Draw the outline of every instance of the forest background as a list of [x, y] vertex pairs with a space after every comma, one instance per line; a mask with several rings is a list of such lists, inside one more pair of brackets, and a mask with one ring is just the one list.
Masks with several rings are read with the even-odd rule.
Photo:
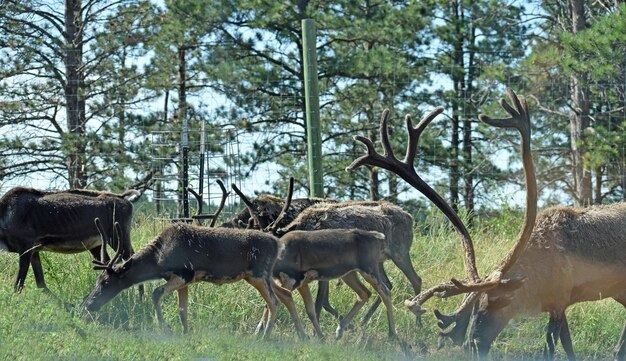
[[206, 157], [219, 160], [209, 165], [208, 176], [246, 184], [245, 191], [284, 194], [288, 177], [295, 176], [302, 195], [308, 193], [303, 77], [301, 19], [314, 19], [317, 25], [317, 44], [323, 148], [324, 195], [341, 199], [386, 199], [416, 210], [429, 205], [394, 175], [379, 169], [363, 169], [350, 175], [343, 168], [364, 151], [351, 137], [358, 134], [377, 138], [379, 118], [385, 108], [391, 109], [392, 139], [399, 151], [405, 147], [404, 113], [417, 118], [440, 105], [446, 110], [429, 128], [421, 142], [415, 167], [452, 205], [470, 216], [517, 203], [513, 194], [524, 187], [515, 136], [478, 123], [478, 113], [495, 113], [506, 86], [528, 97], [532, 111], [534, 153], [537, 164], [541, 205], [562, 204], [587, 205], [618, 201], [626, 198], [626, 6], [623, 1], [504, 1], [500, 0], [452, 1], [315, 1], [223, 0], [215, 1], [1, 0], [0, 7], [0, 185], [2, 192], [18, 184], [50, 189], [86, 187], [114, 191], [135, 187], [147, 192], [146, 201], [176, 197], [176, 176], [180, 170], [180, 129], [185, 122], [191, 130], [192, 174], [197, 174], [201, 123], [208, 127]]

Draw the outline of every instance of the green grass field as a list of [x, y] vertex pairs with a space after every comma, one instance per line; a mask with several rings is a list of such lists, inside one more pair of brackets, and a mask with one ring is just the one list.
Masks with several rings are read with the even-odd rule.
[[[1, 252], [0, 260], [0, 359], [15, 360], [263, 360], [383, 360], [416, 359], [453, 360], [466, 358], [461, 348], [447, 344], [438, 350], [436, 320], [431, 311], [425, 315], [422, 327], [416, 327], [413, 315], [403, 307], [403, 301], [412, 296], [409, 283], [392, 263], [388, 262], [386, 268], [394, 285], [393, 294], [398, 335], [412, 347], [408, 354], [396, 343], [387, 341], [387, 323], [383, 306], [378, 310], [368, 325], [357, 325], [338, 342], [333, 337], [337, 322], [325, 312], [320, 322], [327, 336], [326, 340], [299, 341], [286, 309], [281, 307], [271, 339], [263, 340], [252, 335], [263, 310], [264, 303], [258, 293], [245, 282], [220, 286], [205, 283], [193, 285], [190, 290], [190, 334], [183, 335], [178, 318], [175, 295], [165, 296], [163, 307], [171, 332], [160, 329], [156, 323], [149, 295], [162, 281], [146, 283], [146, 297], [141, 301], [136, 287], [123, 292], [96, 314], [87, 314], [76, 309], [68, 311], [55, 299], [37, 289], [30, 270], [24, 291], [17, 295], [12, 291], [17, 268], [17, 255]], [[602, 360], [611, 358], [626, 315], [624, 308], [612, 300], [575, 305], [568, 312], [574, 347], [579, 359]], [[463, 273], [458, 237], [436, 213], [427, 216], [424, 224], [417, 225], [412, 257], [414, 266], [427, 287], [452, 277], [460, 277]], [[47, 283], [51, 290], [65, 301], [77, 305], [92, 288], [99, 273], [91, 269], [90, 255], [86, 252], [74, 255], [43, 253], [42, 258]], [[519, 360], [541, 359], [547, 314], [514, 319], [496, 341], [491, 353], [492, 359]], [[507, 214], [494, 219], [480, 222], [472, 234], [475, 240], [481, 275], [493, 268], [513, 242], [520, 223], [518, 215]], [[141, 217], [136, 217], [132, 235], [136, 249], [140, 248], [162, 229], [163, 225]], [[331, 283], [331, 303], [345, 314], [354, 300], [354, 295], [346, 286]], [[425, 305], [430, 309], [453, 310], [461, 300], [457, 297], [446, 301], [432, 299]], [[294, 294], [309, 335], [312, 331], [299, 296]], [[556, 355], [560, 359], [566, 358], [559, 344]]]

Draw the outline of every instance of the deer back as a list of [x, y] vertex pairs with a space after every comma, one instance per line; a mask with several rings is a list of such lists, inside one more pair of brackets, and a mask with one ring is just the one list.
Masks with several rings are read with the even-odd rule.
[[17, 187], [6, 193], [0, 200], [0, 227], [11, 249], [18, 251], [32, 247], [37, 243], [44, 249], [62, 252], [78, 252], [100, 244], [100, 238], [92, 220], [99, 217], [107, 230], [112, 232], [114, 222], [119, 222], [127, 236], [130, 231], [130, 221], [132, 217], [132, 204], [122, 197], [113, 194], [93, 191], [79, 192], [66, 191], [52, 192], [45, 192], [29, 188]]
[[[262, 195], [250, 201], [257, 216], [264, 224], [269, 225], [275, 220], [280, 213], [285, 201], [284, 199], [271, 195]], [[309, 198], [301, 198], [293, 199], [290, 206], [279, 223], [277, 227], [284, 227], [294, 220], [304, 209], [319, 203], [335, 203], [336, 201], [330, 198], [322, 198], [313, 197]], [[230, 220], [222, 224], [221, 227], [232, 228], [245, 228], [251, 217], [249, 210], [246, 207]], [[255, 229], [259, 228], [258, 224], [254, 224]]]
[[392, 251], [401, 245], [411, 245], [413, 238], [413, 220], [411, 215], [400, 207], [386, 201], [368, 201], [364, 202], [344, 202], [332, 204], [318, 204], [306, 209], [288, 225], [279, 231], [284, 232], [289, 232], [297, 230], [342, 229], [356, 228], [368, 231], [378, 231], [385, 235], [386, 252]]

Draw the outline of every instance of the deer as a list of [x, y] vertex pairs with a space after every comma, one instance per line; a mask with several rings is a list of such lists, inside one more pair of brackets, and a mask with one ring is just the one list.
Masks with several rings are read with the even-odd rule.
[[[246, 207], [229, 220], [221, 224], [220, 227], [231, 228], [239, 228], [264, 229], [275, 221], [280, 213], [285, 202], [282, 198], [267, 194], [261, 195], [253, 199], [249, 199], [245, 196], [241, 197], [242, 201]], [[280, 222], [279, 227], [283, 227], [290, 223], [293, 219], [305, 209], [316, 204], [323, 203], [336, 203], [335, 199], [331, 198], [313, 197], [307, 198], [297, 198], [292, 200], [291, 206]], [[255, 223], [253, 218], [250, 214], [250, 208], [255, 214], [257, 219], [261, 224]]]
[[[487, 277], [479, 278], [476, 268], [471, 238], [455, 213], [450, 211], [445, 203], [435, 203], [452, 222], [462, 239], [466, 269], [466, 280], [452, 279], [423, 291], [405, 304], [412, 312], [423, 314], [422, 304], [434, 296], [444, 298], [464, 294], [463, 302], [453, 314], [445, 315], [435, 310], [443, 336], [448, 336], [457, 344], [465, 338], [471, 316], [476, 317], [469, 331], [468, 346], [482, 358], [487, 356], [494, 340], [513, 317], [522, 313], [548, 312], [550, 316], [546, 337], [548, 349], [544, 356], [552, 359], [556, 342], [559, 338], [569, 359], [575, 359], [565, 311], [569, 305], [611, 297], [626, 307], [626, 240], [623, 235], [623, 225], [626, 220], [626, 206], [622, 204], [586, 208], [554, 207], [537, 213], [537, 187], [530, 143], [530, 114], [525, 98], [517, 96], [511, 89], [507, 89], [511, 105], [501, 98], [500, 105], [510, 116], [506, 118], [494, 118], [481, 114], [480, 120], [492, 126], [517, 129], [521, 135], [521, 151], [526, 183], [526, 205], [523, 222], [516, 242], [496, 268]], [[433, 199], [441, 200], [420, 178], [414, 169], [413, 161], [420, 135], [431, 120], [432, 113], [413, 128], [410, 116], [406, 116], [409, 139], [405, 161], [399, 161], [393, 154], [387, 136], [387, 119], [383, 116], [380, 129], [384, 155], [377, 153], [372, 141], [364, 137], [354, 137], [365, 144], [368, 152], [354, 161], [347, 169], [351, 170], [365, 164], [383, 167], [397, 174], [420, 191], [426, 190]], [[616, 348], [615, 358], [623, 360], [625, 351], [626, 325]], [[442, 112], [441, 107], [433, 112]]]
[[[391, 290], [392, 286], [383, 268], [383, 261], [390, 259], [396, 264], [409, 280], [414, 291], [420, 293], [422, 281], [413, 268], [410, 257], [410, 250], [413, 239], [413, 220], [411, 215], [400, 207], [385, 201], [348, 201], [335, 203], [328, 202], [315, 204], [303, 210], [287, 225], [276, 228], [276, 233], [279, 237], [297, 230], [309, 231], [327, 229], [360, 229], [368, 231], [376, 231], [385, 235], [384, 242], [383, 257], [379, 264], [386, 287]], [[318, 288], [318, 293], [316, 301], [316, 314], [318, 318], [322, 307], [329, 312], [336, 318], [341, 321], [342, 317], [329, 303], [329, 289], [327, 280], [320, 280]], [[375, 300], [361, 320], [362, 325], [367, 323], [383, 299], [378, 294]], [[250, 203], [239, 189], [233, 185], [233, 189], [242, 199], [245, 204]], [[247, 207], [255, 222], [259, 217], [252, 207]]]
[[[74, 189], [63, 191], [48, 192], [26, 187], [17, 187], [8, 191], [0, 200], [0, 244], [10, 252], [19, 253], [19, 267], [14, 286], [15, 293], [23, 289], [29, 266], [32, 266], [37, 286], [50, 294], [45, 282], [39, 252], [44, 251], [63, 253], [76, 253], [88, 250], [95, 259], [109, 259], [102, 242], [121, 249], [121, 259], [128, 259], [133, 253], [130, 237], [132, 214], [132, 201], [139, 193], [135, 190], [130, 190], [120, 194], [82, 189]], [[101, 238], [93, 222], [94, 217], [102, 220], [105, 237]], [[113, 231], [114, 222], [120, 223], [121, 235], [116, 241], [111, 238]]]
[[[89, 312], [95, 312], [126, 288], [151, 280], [164, 279], [166, 283], [156, 288], [151, 295], [159, 326], [165, 329], [170, 329], [164, 319], [161, 304], [162, 297], [167, 294], [176, 291], [178, 296], [179, 317], [185, 334], [189, 332], [188, 311], [188, 286], [194, 283], [203, 281], [220, 285], [244, 280], [254, 287], [265, 301], [268, 315], [268, 320], [263, 331], [263, 337], [269, 337], [274, 326], [278, 305], [282, 302], [286, 305], [301, 339], [306, 336], [290, 293], [283, 289], [274, 285], [272, 281], [272, 269], [277, 258], [283, 247], [276, 237], [258, 230], [250, 230], [219, 228], [209, 228], [181, 222], [175, 222], [167, 227], [148, 244], [123, 263], [114, 262], [119, 256], [119, 250], [110, 262], [94, 261], [94, 269], [102, 271], [93, 289], [85, 298], [82, 306]], [[94, 219], [96, 226], [104, 239], [104, 232], [99, 223], [99, 219]]]
[[[367, 282], [372, 286], [387, 307], [388, 335], [389, 339], [397, 339], [390, 293], [382, 264], [384, 257], [385, 234], [378, 232], [372, 232], [359, 229], [322, 229], [306, 231], [298, 230], [282, 234], [279, 240], [285, 249], [274, 265], [273, 276], [282, 288], [291, 291], [297, 289], [303, 299], [307, 315], [313, 324], [316, 336], [324, 339], [308, 284], [313, 281], [325, 281], [340, 278], [357, 293], [357, 300], [346, 316], [341, 319], [335, 333], [337, 339], [341, 338], [344, 332], [356, 314], [369, 299], [371, 293], [359, 279], [357, 273], [362, 275]], [[290, 178], [288, 195], [281, 211], [272, 224], [265, 229], [268, 233], [276, 234], [283, 218], [288, 212], [292, 200], [294, 177]], [[259, 223], [256, 213], [250, 206], [250, 202], [244, 202], [249, 209], [252, 218]], [[263, 327], [267, 316], [265, 312], [256, 330]], [[234, 191], [240, 196], [244, 194], [233, 184]]]

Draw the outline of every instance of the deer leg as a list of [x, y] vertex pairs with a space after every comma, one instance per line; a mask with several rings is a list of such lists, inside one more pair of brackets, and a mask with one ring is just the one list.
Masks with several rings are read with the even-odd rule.
[[259, 291], [262, 297], [265, 301], [268, 309], [268, 319], [265, 327], [263, 336], [267, 338], [270, 335], [275, 321], [277, 308], [279, 301], [277, 296], [274, 290], [271, 280], [264, 278], [256, 278], [250, 277], [245, 280]]
[[14, 292], [21, 292], [24, 287], [25, 280], [27, 275], [30, 264], [33, 251], [29, 251], [22, 253], [19, 257], [19, 267], [18, 272], [14, 286]]
[[332, 307], [329, 301], [329, 281], [318, 281], [318, 289], [316, 297], [315, 306], [315, 311], [317, 316], [318, 322], [322, 308], [331, 314], [335, 318], [340, 321], [341, 316], [337, 310]]
[[381, 275], [384, 271], [382, 272], [374, 272], [370, 273], [366, 272], [361, 272], [362, 275], [368, 283], [370, 283], [377, 293], [382, 300], [387, 310], [388, 328], [388, 338], [394, 340], [398, 339], [395, 327], [395, 322], [393, 312], [393, 307], [391, 299], [391, 294], [390, 290], [385, 283]]
[[336, 330], [336, 337], [337, 339], [341, 338], [346, 328], [347, 328], [357, 312], [360, 310], [370, 297], [371, 293], [364, 284], [360, 281], [356, 272], [351, 272], [342, 277], [342, 280], [352, 289], [357, 293], [357, 300], [350, 310], [340, 322]]
[[[361, 320], [361, 325], [367, 324], [372, 316], [379, 306], [382, 300], [380, 296], [377, 293], [375, 300]], [[383, 268], [383, 264], [381, 262], [378, 267], [382, 270], [381, 275], [384, 283], [390, 291], [392, 288], [392, 284]]]
[[269, 314], [269, 309], [266, 305], [264, 308], [264, 311], [260, 320], [255, 330], [255, 335], [259, 335], [264, 328], [266, 323], [267, 323]]
[[615, 358], [613, 358], [617, 361], [624, 361], [626, 358], [626, 323], [625, 323], [620, 337], [617, 344], [615, 351]]
[[189, 330], [188, 319], [188, 286], [183, 286], [177, 290], [178, 300], [179, 316], [183, 327], [183, 333], [187, 334]]
[[186, 286], [188, 282], [180, 276], [176, 275], [172, 275], [167, 281], [164, 285], [158, 287], [154, 290], [152, 294], [152, 298], [155, 309], [158, 322], [161, 327], [169, 330], [169, 326], [165, 322], [163, 315], [161, 304], [161, 300], [164, 295]]
[[[280, 300], [287, 308], [294, 323], [294, 325], [298, 334], [299, 338], [305, 340], [307, 336], [301, 321], [290, 291], [279, 286], [274, 283], [274, 289], [276, 294]], [[263, 317], [266, 317], [265, 312]]]
[[560, 333], [560, 325], [556, 318], [556, 315], [551, 311], [546, 332], [546, 346], [544, 346], [543, 357], [546, 360], [553, 360], [554, 358], [555, 348], [558, 342], [558, 338]]
[[316, 336], [323, 340], [324, 336], [321, 329], [313, 302], [310, 290], [308, 283], [304, 282], [298, 289], [298, 293], [299, 292], [303, 300], [307, 314], [309, 318], [313, 324]]
[[565, 313], [563, 313], [563, 318], [561, 328], [560, 337], [562, 346], [568, 357], [568, 360], [575, 361], [575, 355], [573, 350], [573, 346], [567, 319], [566, 318]]
[[[615, 351], [614, 359], [617, 361], [622, 361], [626, 360], [626, 323], [625, 321], [621, 335], [616, 346]], [[626, 292], [618, 297], [614, 297], [615, 300], [621, 304], [626, 308]]]
[[569, 360], [575, 360], [572, 343], [566, 316], [564, 310], [551, 310], [546, 336], [547, 348], [544, 348], [544, 359], [550, 360], [554, 360], [555, 349], [560, 337], [564, 349], [567, 355]]
[[39, 252], [33, 252], [30, 262], [33, 269], [33, 272], [37, 286], [38, 288], [42, 288], [45, 292], [49, 292], [44, 280], [43, 270], [39, 254]]
[[[400, 256], [391, 261], [402, 271], [409, 281], [414, 291], [414, 294], [417, 295], [421, 292], [422, 283], [422, 279], [418, 275], [413, 267], [409, 254], [407, 249], [407, 252], [400, 252]], [[416, 322], [419, 326], [421, 324], [421, 320], [420, 315], [416, 315]], [[388, 288], [391, 290], [391, 287]]]

